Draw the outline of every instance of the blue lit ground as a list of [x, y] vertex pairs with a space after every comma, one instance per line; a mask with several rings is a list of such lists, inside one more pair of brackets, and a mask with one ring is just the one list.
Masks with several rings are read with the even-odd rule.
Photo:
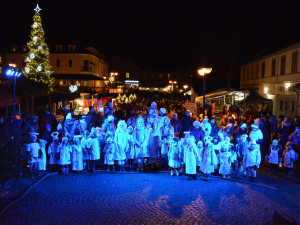
[[[97, 172], [93, 174], [87, 173], [79, 174], [61, 175], [57, 174], [48, 177], [31, 190], [29, 194], [4, 213], [0, 218], [0, 224], [187, 224], [264, 224], [272, 218], [273, 211], [277, 210], [288, 215], [295, 215], [300, 211], [299, 190], [300, 185], [288, 185], [283, 187], [281, 192], [249, 184], [215, 178], [207, 182], [201, 180], [193, 181], [186, 181], [187, 176], [172, 177], [167, 173], [115, 173]], [[282, 187], [275, 182], [274, 187]]]

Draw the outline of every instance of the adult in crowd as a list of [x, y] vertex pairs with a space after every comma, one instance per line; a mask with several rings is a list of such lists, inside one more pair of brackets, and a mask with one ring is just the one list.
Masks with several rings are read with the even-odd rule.
[[214, 117], [210, 117], [209, 122], [211, 126], [211, 131], [210, 136], [212, 137], [216, 137], [218, 134], [218, 128], [216, 124], [215, 123], [215, 119]]
[[176, 133], [180, 134], [182, 130], [182, 123], [178, 118], [177, 113], [175, 113], [174, 112], [173, 117], [171, 121], [171, 125], [174, 129], [174, 133]]
[[190, 111], [188, 110], [187, 110], [185, 115], [183, 116], [182, 121], [182, 127], [183, 125], [182, 130], [181, 137], [184, 137], [184, 132], [186, 132], [190, 130], [193, 124], [193, 121], [190, 115]]
[[292, 133], [294, 131], [293, 128], [292, 123], [290, 119], [291, 118], [285, 117], [278, 129], [278, 133], [280, 134], [280, 139], [279, 143], [282, 147], [282, 149], [285, 149], [285, 146], [288, 141], [289, 137]]

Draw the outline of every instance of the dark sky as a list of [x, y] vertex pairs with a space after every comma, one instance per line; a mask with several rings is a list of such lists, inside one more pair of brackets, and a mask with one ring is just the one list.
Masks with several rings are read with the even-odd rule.
[[208, 54], [209, 61], [215, 69], [214, 72], [219, 76], [230, 73], [237, 76], [239, 69], [239, 65], [250, 60], [261, 51], [268, 47], [275, 48], [300, 41], [300, 1], [294, 1], [262, 0], [258, 1], [248, 0], [231, 1], [203, 0], [190, 0], [182, 1], [174, 0], [148, 1], [144, 0], [136, 1], [124, 1], [99, 0], [95, 1], [85, 0], [80, 1], [56, 0], [39, 1], [21, 0], [1, 2], [0, 7], [1, 35], [0, 50], [5, 51], [9, 45], [15, 43], [19, 44], [27, 42], [35, 6], [37, 2], [42, 9], [40, 13], [48, 44], [63, 43], [72, 43], [95, 47], [109, 58], [118, 55], [124, 56], [143, 69], [178, 70], [193, 70], [200, 64], [204, 53]]

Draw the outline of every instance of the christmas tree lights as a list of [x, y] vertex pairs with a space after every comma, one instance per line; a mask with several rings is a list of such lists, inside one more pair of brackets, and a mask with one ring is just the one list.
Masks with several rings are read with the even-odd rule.
[[51, 68], [49, 60], [49, 50], [47, 45], [45, 42], [45, 34], [42, 25], [41, 18], [39, 13], [41, 10], [37, 4], [35, 9], [35, 13], [33, 17], [33, 24], [31, 27], [30, 41], [26, 44], [29, 50], [25, 57], [25, 62], [26, 66], [23, 72], [26, 77], [35, 81], [40, 82], [46, 84], [49, 88], [50, 91], [53, 80]]

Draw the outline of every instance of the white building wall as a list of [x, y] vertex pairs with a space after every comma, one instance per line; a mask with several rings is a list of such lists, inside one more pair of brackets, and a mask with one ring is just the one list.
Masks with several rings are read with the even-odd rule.
[[[300, 43], [296, 44], [280, 50], [271, 54], [267, 55], [248, 63], [241, 66], [240, 87], [242, 90], [247, 89], [253, 89], [257, 90], [259, 94], [266, 98], [273, 100], [273, 113], [277, 116], [281, 115], [279, 114], [286, 115], [292, 117], [295, 115], [297, 110], [296, 107], [300, 106], [300, 103], [297, 104], [297, 94], [294, 90], [293, 86], [300, 82]], [[298, 63], [296, 72], [292, 73], [292, 56], [294, 52], [298, 52]], [[286, 56], [285, 69], [284, 74], [281, 74], [281, 60], [282, 56]], [[254, 76], [251, 76], [251, 69], [253, 65], [256, 70], [257, 66], [259, 63], [259, 70], [258, 77], [256, 76], [257, 72], [255, 69]], [[276, 58], [275, 75], [272, 75], [272, 60]], [[265, 74], [262, 78], [262, 64], [265, 63]], [[249, 77], [247, 73], [248, 67], [250, 72]], [[300, 114], [300, 107], [298, 111]]]

